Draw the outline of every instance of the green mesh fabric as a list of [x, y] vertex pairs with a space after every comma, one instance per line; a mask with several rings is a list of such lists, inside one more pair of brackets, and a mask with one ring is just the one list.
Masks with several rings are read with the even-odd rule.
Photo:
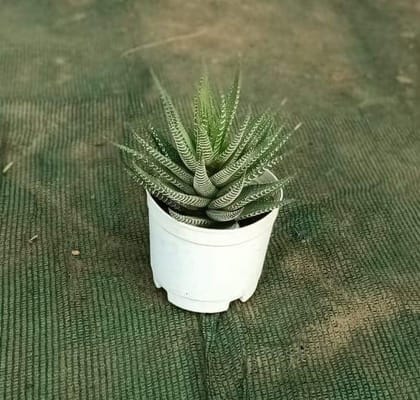
[[[154, 112], [154, 107], [141, 106], [136, 97], [110, 96], [100, 99], [49, 101], [10, 100], [2, 103], [3, 119], [2, 162], [15, 161], [12, 167], [1, 178], [0, 399], [110, 398], [141, 399], [414, 399], [419, 398], [419, 254], [419, 173], [417, 161], [420, 143], [414, 127], [398, 127], [360, 119], [336, 119], [304, 120], [303, 130], [292, 139], [297, 151], [276, 172], [280, 174], [299, 172], [299, 177], [287, 194], [299, 200], [282, 211], [275, 226], [260, 285], [251, 301], [232, 303], [229, 311], [219, 315], [199, 315], [178, 309], [166, 302], [165, 293], [154, 288], [149, 264], [147, 216], [144, 193], [133, 184], [122, 169], [118, 152], [103, 139], [124, 140], [123, 120], [133, 111], [145, 116]], [[80, 256], [72, 256], [72, 250], [80, 250]]]
[[[295, 400], [420, 400], [420, 157], [418, 69], [418, 10], [413, 2], [372, 0], [364, 2], [336, 1], [255, 1], [203, 2], [112, 0], [3, 1], [0, 5], [0, 400], [42, 399]], [[298, 200], [282, 210], [275, 225], [259, 287], [248, 303], [233, 302], [228, 312], [217, 315], [199, 315], [178, 309], [167, 302], [165, 292], [154, 287], [149, 264], [147, 212], [144, 192], [135, 186], [123, 170], [119, 154], [107, 141], [126, 141], [124, 122], [158, 117], [161, 109], [154, 101], [148, 69], [151, 65], [161, 74], [170, 92], [180, 96], [176, 104], [186, 113], [184, 96], [193, 90], [192, 77], [198, 77], [204, 58], [217, 82], [225, 84], [239, 51], [244, 55], [244, 100], [259, 106], [284, 104], [291, 123], [304, 122], [289, 144], [296, 151], [274, 171], [280, 176], [298, 174], [285, 196]], [[1, 169], [13, 162], [3, 175]]]

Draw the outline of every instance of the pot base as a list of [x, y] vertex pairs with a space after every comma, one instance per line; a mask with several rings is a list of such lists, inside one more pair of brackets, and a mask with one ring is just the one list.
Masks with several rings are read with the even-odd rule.
[[[231, 302], [238, 299], [233, 299], [225, 301], [210, 301], [200, 300], [194, 299], [176, 294], [168, 291], [164, 288], [154, 279], [153, 280], [156, 288], [160, 289], [164, 289], [167, 293], [167, 298], [170, 303], [182, 309], [189, 311], [203, 313], [217, 313], [227, 311], [229, 308]], [[257, 285], [253, 285], [253, 286], [246, 289], [243, 293], [243, 295], [238, 298], [241, 302], [245, 302], [249, 300], [252, 296], [256, 290]]]
[[188, 298], [171, 293], [167, 291], [167, 297], [169, 302], [178, 307], [188, 311], [204, 313], [215, 313], [227, 311], [229, 307], [230, 303], [229, 301], [211, 302], [213, 301], [201, 301]]

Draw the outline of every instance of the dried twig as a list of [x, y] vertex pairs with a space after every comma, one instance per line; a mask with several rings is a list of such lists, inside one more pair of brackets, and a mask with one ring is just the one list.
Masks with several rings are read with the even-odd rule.
[[6, 174], [9, 169], [11, 168], [14, 163], [14, 161], [9, 162], [4, 168], [3, 167], [2, 174]]
[[32, 243], [38, 239], [38, 235], [37, 234], [35, 235], [29, 239], [29, 243]]
[[125, 51], [120, 55], [123, 57], [125, 57], [134, 53], [141, 50], [159, 46], [169, 43], [177, 41], [189, 39], [200, 36], [207, 32], [207, 28], [194, 32], [189, 34], [179, 35], [160, 40], [143, 44], [133, 48], [131, 48]]

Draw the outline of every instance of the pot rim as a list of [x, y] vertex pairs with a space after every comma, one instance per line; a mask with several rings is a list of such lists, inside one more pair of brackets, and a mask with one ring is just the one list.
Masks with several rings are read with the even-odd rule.
[[[159, 210], [159, 214], [169, 222], [169, 223], [184, 227], [190, 230], [200, 234], [221, 235], [226, 235], [226, 232], [229, 232], [229, 235], [236, 235], [249, 233], [250, 234], [254, 231], [258, 232], [258, 228], [263, 225], [267, 224], [270, 220], [274, 221], [278, 214], [279, 208], [276, 208], [267, 213], [268, 214], [251, 224], [234, 229], [222, 229], [201, 227], [193, 225], [188, 224], [177, 220], [164, 210], [162, 208], [155, 200], [150, 192], [146, 191], [148, 200]], [[277, 179], [277, 177], [270, 171], [266, 170], [266, 174]], [[281, 199], [282, 201], [284, 193], [283, 189], [281, 189], [280, 201]]]

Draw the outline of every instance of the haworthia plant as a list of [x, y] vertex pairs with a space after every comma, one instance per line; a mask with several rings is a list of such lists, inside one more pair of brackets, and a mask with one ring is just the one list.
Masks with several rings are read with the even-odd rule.
[[168, 128], [160, 131], [150, 127], [148, 135], [141, 135], [133, 130], [133, 137], [138, 146], [134, 148], [119, 144], [114, 144], [128, 157], [129, 163], [127, 168], [134, 179], [150, 193], [167, 205], [169, 214], [174, 218], [185, 223], [202, 227], [221, 228], [238, 221], [266, 213], [284, 204], [279, 194], [290, 179], [284, 179], [259, 182], [259, 177], [281, 160], [283, 147], [290, 135], [298, 126], [288, 132], [278, 125], [274, 116], [267, 112], [260, 115], [253, 115], [249, 110], [242, 122], [238, 120], [238, 107], [241, 83], [241, 78], [239, 70], [235, 76], [230, 90], [218, 98], [212, 89], [207, 76], [201, 78], [193, 104], [191, 129], [186, 128], [170, 96], [152, 72], [152, 76], [159, 91]]

